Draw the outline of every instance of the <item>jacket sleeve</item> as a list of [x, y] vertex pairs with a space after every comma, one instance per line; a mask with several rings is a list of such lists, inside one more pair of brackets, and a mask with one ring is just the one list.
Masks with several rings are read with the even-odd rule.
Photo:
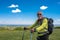
[[33, 25], [29, 27], [29, 29], [34, 28], [37, 24], [37, 20]]
[[48, 24], [48, 20], [46, 19], [44, 19], [42, 25], [41, 25], [37, 28], [36, 29], [37, 32], [41, 31], [42, 29], [46, 28], [47, 24]]

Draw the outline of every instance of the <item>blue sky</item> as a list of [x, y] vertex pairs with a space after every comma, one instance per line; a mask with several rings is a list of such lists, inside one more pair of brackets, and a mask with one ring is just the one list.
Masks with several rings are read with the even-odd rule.
[[[37, 15], [36, 17], [37, 12], [41, 10], [40, 7], [43, 6], [43, 5], [49, 7], [47, 9], [43, 10], [42, 11], [42, 12], [45, 17], [52, 18], [54, 19], [54, 24], [60, 24], [60, 0], [0, 0], [0, 24], [32, 24], [36, 21], [37, 17]], [[13, 4], [13, 8], [12, 6]]]

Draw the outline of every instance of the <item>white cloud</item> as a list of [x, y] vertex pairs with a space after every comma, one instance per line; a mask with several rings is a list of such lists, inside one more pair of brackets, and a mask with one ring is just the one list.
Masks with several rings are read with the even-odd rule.
[[49, 7], [45, 6], [41, 6], [40, 9], [43, 10], [47, 9]]
[[18, 13], [22, 11], [19, 9], [15, 9], [17, 10], [12, 10], [12, 13]]
[[11, 5], [7, 7], [12, 8], [20, 7], [18, 5], [12, 4]]
[[54, 20], [54, 24], [60, 24], [60, 19], [56, 19], [58, 20]]

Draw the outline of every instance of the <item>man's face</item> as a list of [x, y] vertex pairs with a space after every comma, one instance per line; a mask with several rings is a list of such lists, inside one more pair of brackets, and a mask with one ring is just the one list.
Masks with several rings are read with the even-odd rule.
[[42, 13], [38, 13], [37, 17], [38, 15], [38, 19], [42, 19], [43, 18]]

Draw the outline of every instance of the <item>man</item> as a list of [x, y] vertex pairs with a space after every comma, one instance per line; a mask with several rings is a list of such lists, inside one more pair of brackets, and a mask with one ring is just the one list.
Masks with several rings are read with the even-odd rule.
[[37, 40], [48, 40], [48, 33], [47, 35], [48, 31], [48, 20], [47, 19], [43, 17], [42, 12], [38, 12], [37, 15], [38, 19], [37, 20], [30, 28], [31, 28], [31, 32], [32, 32], [36, 31], [38, 34]]

